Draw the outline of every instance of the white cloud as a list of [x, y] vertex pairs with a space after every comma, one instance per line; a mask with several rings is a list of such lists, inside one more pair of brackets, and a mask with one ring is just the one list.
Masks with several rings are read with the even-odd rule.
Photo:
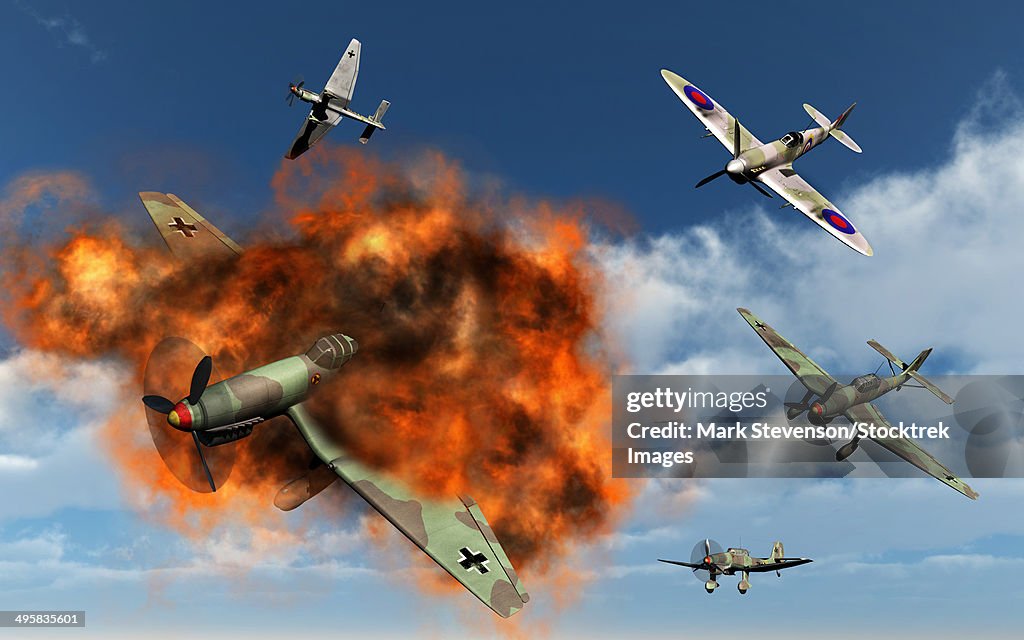
[[118, 484], [99, 442], [100, 426], [116, 403], [124, 373], [117, 365], [107, 362], [81, 362], [31, 350], [21, 350], [0, 361], [0, 480], [6, 496], [0, 504], [0, 522], [17, 518], [44, 516], [64, 507], [115, 508], [121, 505]]
[[104, 61], [108, 56], [107, 52], [95, 45], [82, 24], [79, 20], [67, 13], [57, 16], [45, 16], [39, 13], [29, 6], [19, 1], [15, 3], [20, 9], [57, 38], [58, 46], [70, 46], [83, 51], [88, 55], [90, 62], [97, 63]]
[[38, 468], [39, 463], [38, 460], [25, 456], [5, 454], [0, 454], [0, 474], [6, 472], [29, 471]]

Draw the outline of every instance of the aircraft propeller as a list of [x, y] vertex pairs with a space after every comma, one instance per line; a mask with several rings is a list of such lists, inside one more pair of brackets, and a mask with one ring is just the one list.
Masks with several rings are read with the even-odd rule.
[[743, 175], [743, 163], [738, 160], [741, 152], [740, 147], [740, 125], [738, 121], [734, 119], [733, 153], [732, 158], [725, 168], [706, 177], [696, 184], [694, 188], [698, 188], [724, 175], [728, 175], [735, 182], [739, 184], [747, 183], [751, 185], [763, 195], [769, 198], [774, 197], [755, 181], [749, 179]]
[[[200, 361], [194, 370], [188, 395], [185, 400], [191, 405], [196, 405], [208, 385], [212, 370], [212, 358], [207, 354]], [[162, 396], [156, 394], [143, 396], [143, 403], [150, 408], [160, 413], [169, 414], [175, 410], [176, 404]], [[172, 422], [172, 426], [178, 427]]]
[[702, 582], [707, 582], [711, 577], [711, 571], [715, 566], [712, 560], [713, 555], [723, 552], [721, 545], [715, 541], [705, 537], [705, 540], [697, 542], [693, 548], [690, 555], [690, 563], [701, 565], [701, 568], [692, 570], [695, 577]]
[[297, 77], [289, 86], [289, 91], [286, 97], [286, 100], [289, 106], [293, 105], [296, 94], [304, 85], [304, 81], [301, 77]]
[[[196, 405], [206, 389], [213, 373], [212, 359], [191, 342], [182, 338], [165, 338], [154, 349], [147, 363], [144, 379], [144, 401], [149, 426], [154, 445], [169, 470], [184, 485], [197, 492], [212, 492], [226, 481], [233, 467], [235, 447], [207, 447], [200, 442], [198, 432], [174, 423], [179, 420], [177, 410], [180, 405]], [[186, 397], [176, 404], [168, 397], [181, 397], [182, 390], [175, 374], [198, 358], [199, 362], [194, 369]]]

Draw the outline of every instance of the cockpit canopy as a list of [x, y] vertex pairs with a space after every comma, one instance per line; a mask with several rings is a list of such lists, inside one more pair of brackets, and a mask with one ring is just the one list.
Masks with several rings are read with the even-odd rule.
[[310, 349], [306, 352], [306, 356], [319, 367], [330, 370], [339, 368], [352, 358], [358, 349], [358, 343], [354, 339], [343, 334], [335, 334], [319, 338]]
[[850, 384], [859, 392], [864, 393], [876, 389], [879, 385], [881, 381], [877, 375], [873, 374], [868, 374], [855, 378]]
[[798, 147], [803, 141], [803, 136], [801, 132], [791, 131], [783, 136], [780, 140], [787, 148], [792, 148]]

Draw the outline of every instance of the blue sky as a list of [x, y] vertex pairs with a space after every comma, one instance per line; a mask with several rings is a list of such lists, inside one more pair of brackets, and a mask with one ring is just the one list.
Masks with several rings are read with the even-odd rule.
[[[929, 3], [741, 3], [731, 10], [674, 3], [508, 4], [391, 2], [317, 6], [181, 2], [167, 4], [22, 2], [0, 3], [0, 72], [5, 80], [0, 186], [28, 171], [72, 169], [87, 174], [102, 208], [125, 212], [141, 230], [147, 224], [134, 194], [150, 189], [176, 192], [244, 243], [246, 221], [269, 204], [269, 182], [304, 113], [284, 104], [288, 81], [299, 74], [318, 89], [351, 36], [365, 46], [354, 107], [369, 113], [381, 97], [393, 102], [385, 131], [364, 151], [396, 159], [434, 147], [459, 160], [471, 175], [532, 196], [605, 201], [632, 214], [638, 230], [632, 237], [596, 239], [592, 250], [620, 304], [609, 304], [607, 329], [628, 345], [637, 372], [783, 372], [732, 309], [747, 305], [833, 370], [874, 369], [878, 358], [863, 342], [874, 337], [901, 355], [936, 346], [927, 366], [935, 373], [1024, 373], [1016, 320], [1023, 312], [1016, 275], [1024, 266], [1011, 222], [1024, 198], [1024, 121], [1019, 6], [981, 2], [943, 10]], [[880, 631], [909, 638], [1004, 632], [1021, 622], [1018, 571], [1024, 564], [1021, 481], [974, 481], [982, 498], [974, 504], [932, 481], [916, 480], [735, 482], [649, 483], [621, 528], [568, 560], [565, 569], [592, 575], [585, 593], [560, 606], [556, 585], [538, 577], [529, 583], [535, 599], [510, 627], [530, 636], [587, 637], [705, 633], [710, 618], [717, 636], [822, 637], [844, 622], [850, 638]], [[65, 393], [27, 375], [44, 356], [12, 350], [0, 367], [0, 453], [30, 462], [1, 468], [0, 608], [86, 608], [95, 637], [136, 637], [141, 629], [224, 638], [240, 626], [256, 634], [332, 630], [355, 637], [453, 636], [469, 627], [486, 637], [505, 628], [465, 595], [426, 596], [406, 583], [433, 569], [425, 561], [401, 572], [405, 540], [392, 540], [385, 551], [359, 537], [361, 511], [340, 522], [301, 521], [293, 539], [267, 546], [257, 538], [219, 530], [197, 549], [134, 512], [95, 440], [96, 425], [109, 407], [94, 385], [117, 385], [116, 370], [71, 368]], [[866, 150], [862, 156], [828, 143], [797, 165], [803, 176], [842, 207], [872, 241], [878, 255], [866, 260], [842, 247], [796, 214], [722, 180], [694, 192], [693, 183], [723, 166], [728, 157], [664, 85], [657, 71], [664, 66], [695, 82], [765, 140], [806, 124], [803, 101], [833, 117], [858, 100], [846, 128]], [[705, 535], [764, 554], [781, 538], [789, 553], [817, 559], [779, 579], [758, 577], [742, 602], [731, 581], [710, 598], [686, 572], [652, 563], [655, 557], [682, 557]], [[25, 441], [21, 416], [42, 402], [34, 428], [52, 447]], [[354, 145], [360, 129], [351, 124], [330, 134], [329, 144]], [[782, 621], [762, 629], [765, 615]]]

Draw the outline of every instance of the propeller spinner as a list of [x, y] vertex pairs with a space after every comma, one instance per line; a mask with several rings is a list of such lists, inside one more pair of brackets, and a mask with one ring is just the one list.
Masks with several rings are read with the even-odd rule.
[[737, 119], [734, 121], [733, 152], [733, 156], [724, 169], [708, 176], [696, 184], [695, 188], [698, 188], [724, 175], [728, 175], [732, 180], [738, 184], [750, 184], [763, 195], [769, 198], [773, 197], [770, 193], [763, 188], [755, 181], [748, 178], [744, 172], [746, 168], [743, 161], [739, 159], [741, 153], [740, 144], [740, 125]]
[[304, 80], [300, 78], [297, 78], [289, 84], [289, 92], [286, 98], [288, 105], [292, 106], [295, 98], [301, 90], [304, 85]]
[[693, 569], [694, 576], [701, 582], [708, 582], [712, 577], [711, 570], [715, 568], [713, 558], [715, 554], [722, 553], [723, 550], [720, 544], [713, 540], [707, 539], [697, 542], [692, 549], [690, 559], [691, 564], [703, 565], [701, 568]]
[[143, 397], [143, 403], [153, 410], [167, 415], [167, 422], [176, 429], [187, 432], [192, 431], [192, 415], [188, 406], [197, 404], [208, 384], [212, 373], [212, 358], [207, 354], [197, 365], [193, 373], [188, 396], [177, 404], [160, 395], [147, 395]]

